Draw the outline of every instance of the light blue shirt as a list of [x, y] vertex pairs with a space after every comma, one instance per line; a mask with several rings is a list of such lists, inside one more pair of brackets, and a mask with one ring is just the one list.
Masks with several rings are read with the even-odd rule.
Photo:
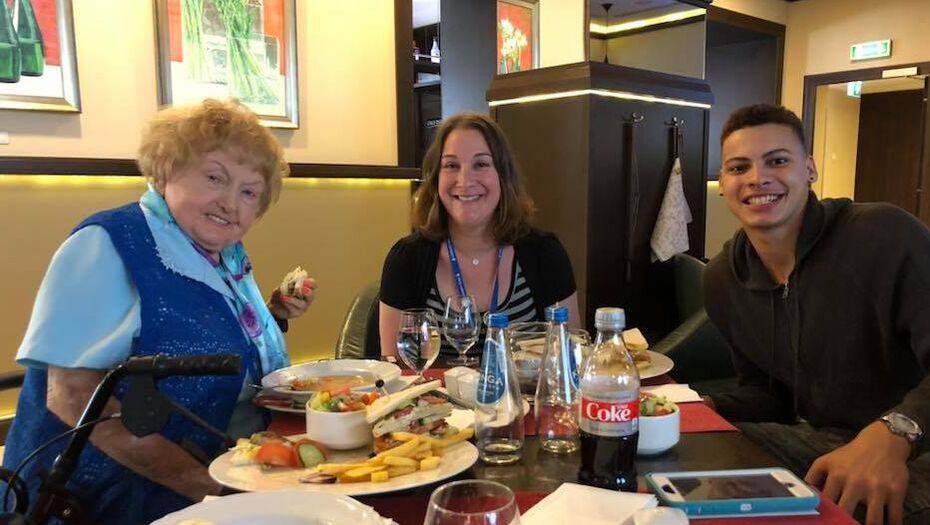
[[[16, 356], [17, 364], [44, 369], [49, 365], [65, 368], [109, 369], [130, 357], [133, 341], [140, 334], [141, 324], [140, 296], [122, 260], [105, 229], [96, 225], [89, 225], [67, 238], [54, 255], [39, 289], [25, 336]], [[140, 202], [162, 263], [169, 269], [206, 284], [224, 296], [234, 315], [236, 311], [232, 291], [206, 259], [193, 248], [190, 240], [170, 218], [150, 203], [147, 195]], [[259, 350], [263, 368], [267, 373], [288, 364], [283, 335], [264, 303], [253, 276], [249, 274], [242, 279], [241, 290], [256, 307], [262, 327], [264, 346]], [[245, 435], [260, 428], [261, 411], [251, 404], [254, 390], [244, 383], [227, 432], [235, 436]], [[257, 380], [246, 376], [246, 383]]]

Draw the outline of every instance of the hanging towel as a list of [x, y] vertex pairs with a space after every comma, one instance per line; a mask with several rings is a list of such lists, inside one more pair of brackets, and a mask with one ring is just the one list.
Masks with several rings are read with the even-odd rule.
[[691, 212], [684, 194], [680, 158], [675, 158], [659, 213], [653, 231], [650, 244], [652, 250], [651, 261], [666, 261], [677, 253], [686, 252], [689, 248], [689, 242], [687, 226], [692, 220]]

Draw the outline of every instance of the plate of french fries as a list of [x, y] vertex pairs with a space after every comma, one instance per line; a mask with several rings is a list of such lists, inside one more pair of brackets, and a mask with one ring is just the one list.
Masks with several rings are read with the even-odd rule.
[[[473, 435], [473, 428], [466, 427], [454, 434], [439, 438], [396, 431], [392, 436], [401, 444], [377, 454], [371, 454], [371, 447], [347, 451], [331, 451], [325, 461], [312, 468], [264, 467], [258, 464], [237, 464], [232, 460], [234, 452], [230, 451], [216, 458], [209, 467], [209, 473], [214, 480], [223, 485], [241, 491], [263, 491], [300, 490], [358, 496], [405, 490], [434, 483], [455, 476], [472, 466], [478, 460], [478, 449], [468, 441]], [[304, 436], [289, 436], [294, 441]]]

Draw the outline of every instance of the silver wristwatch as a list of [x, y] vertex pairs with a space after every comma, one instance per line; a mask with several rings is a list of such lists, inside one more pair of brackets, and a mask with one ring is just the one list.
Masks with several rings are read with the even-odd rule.
[[899, 412], [891, 412], [879, 418], [893, 434], [903, 437], [911, 444], [912, 452], [912, 457], [917, 449], [917, 445], [923, 436], [923, 432], [919, 425], [909, 417]]

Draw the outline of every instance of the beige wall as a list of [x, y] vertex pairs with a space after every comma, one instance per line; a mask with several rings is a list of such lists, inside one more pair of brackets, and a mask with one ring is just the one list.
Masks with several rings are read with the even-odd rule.
[[[930, 3], [925, 0], [885, 0], [881, 2], [870, 0], [803, 0], [790, 4], [788, 9], [782, 99], [784, 105], [800, 114], [803, 96], [803, 77], [808, 75], [839, 71], [888, 66], [913, 62], [930, 61]], [[891, 38], [893, 42], [892, 58], [852, 63], [849, 59], [849, 45], [883, 38]]]
[[[706, 24], [702, 21], [654, 31], [650, 31], [614, 38], [607, 41], [606, 49], [610, 63], [696, 78], [704, 78], [705, 50], [705, 34]], [[603, 55], [596, 56], [592, 48], [592, 60], [603, 60]]]
[[840, 85], [820, 86], [817, 91], [815, 122], [814, 150], [813, 155], [820, 175], [812, 187], [820, 198], [843, 197], [853, 198], [855, 193], [856, 160], [858, 141], [859, 115], [860, 99], [847, 96], [845, 83]]
[[[318, 298], [305, 318], [295, 321], [286, 337], [294, 361], [331, 356], [342, 320], [354, 293], [379, 276], [383, 258], [392, 243], [408, 231], [409, 181], [287, 180], [280, 200], [244, 239], [253, 259], [260, 287], [268, 294], [288, 270], [299, 264], [308, 269], [320, 282]], [[275, 130], [289, 161], [381, 165], [396, 164], [396, 115], [394, 81], [393, 1], [370, 1], [364, 10], [353, 3], [324, 0], [298, 0], [298, 59], [300, 119], [299, 130]], [[83, 111], [75, 115], [0, 111], [0, 130], [11, 133], [11, 145], [0, 147], [0, 155], [133, 158], [142, 125], [155, 113], [157, 105], [152, 3], [142, 1], [98, 0], [74, 3], [75, 31]], [[0, 175], [0, 291], [0, 371], [15, 369], [13, 357], [24, 333], [36, 291], [52, 254], [71, 228], [83, 217], [95, 211], [137, 199], [143, 187], [142, 179], [129, 177], [52, 177]], [[15, 392], [0, 396], [0, 414], [9, 413], [15, 401]], [[353, 31], [347, 33], [345, 21], [352, 20]], [[100, 25], [99, 20], [119, 21]]]
[[547, 67], [584, 61], [584, 2], [580, 1], [552, 0], [539, 0], [540, 67]]

